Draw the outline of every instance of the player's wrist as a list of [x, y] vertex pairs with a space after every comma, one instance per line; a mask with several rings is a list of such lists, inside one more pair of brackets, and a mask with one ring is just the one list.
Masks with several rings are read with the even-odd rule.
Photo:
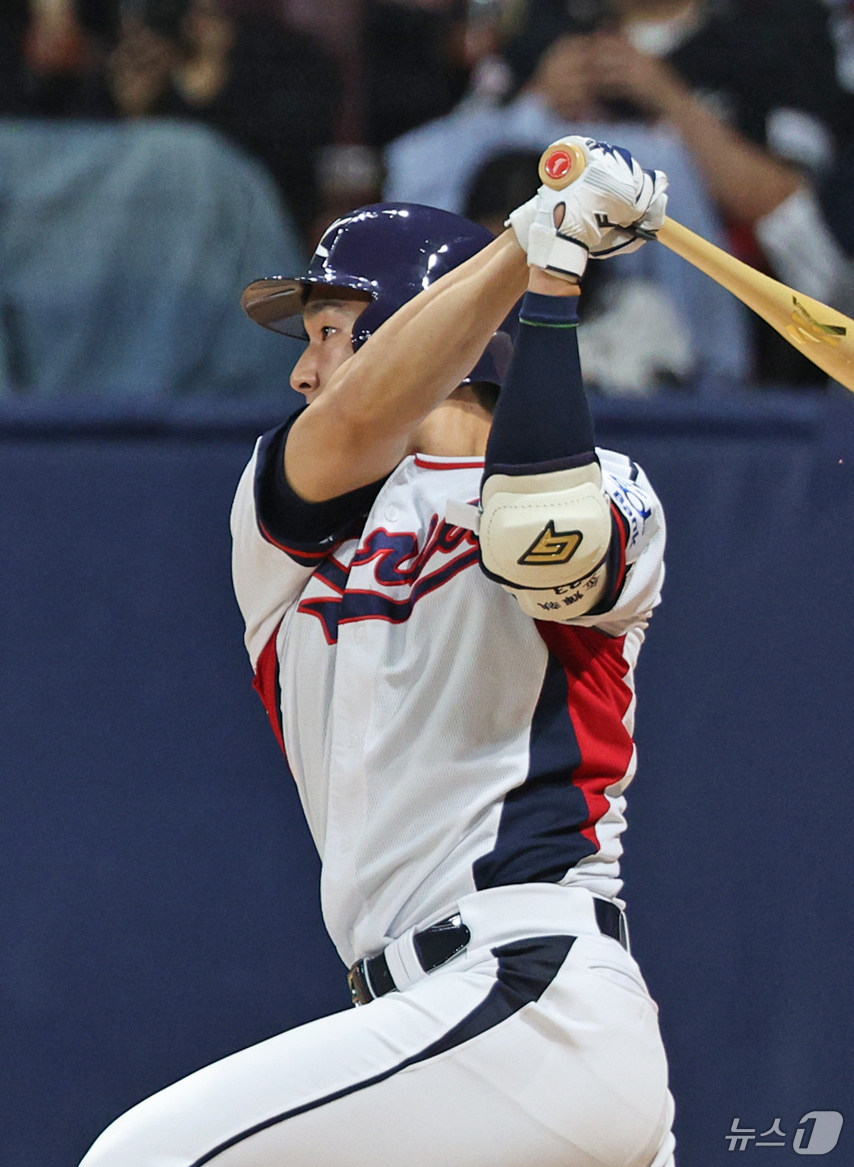
[[574, 275], [558, 276], [542, 268], [531, 266], [529, 270], [528, 281], [528, 291], [547, 296], [579, 296], [581, 292], [579, 277]]
[[[545, 271], [555, 279], [576, 283], [585, 272], [589, 256], [588, 246], [579, 241], [561, 234], [553, 224], [545, 221], [546, 215], [540, 213], [529, 229], [527, 255], [529, 267]], [[548, 219], [552, 219], [552, 212], [548, 208]]]

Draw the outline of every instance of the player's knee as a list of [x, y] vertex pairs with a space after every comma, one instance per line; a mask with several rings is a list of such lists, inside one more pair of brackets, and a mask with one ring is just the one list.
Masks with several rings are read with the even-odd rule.
[[586, 578], [600, 566], [608, 551], [612, 528], [609, 504], [602, 490], [602, 477], [598, 461], [583, 466], [534, 475], [490, 474], [483, 486], [480, 531], [481, 558], [487, 573], [500, 582], [520, 589], [547, 589], [566, 586]]

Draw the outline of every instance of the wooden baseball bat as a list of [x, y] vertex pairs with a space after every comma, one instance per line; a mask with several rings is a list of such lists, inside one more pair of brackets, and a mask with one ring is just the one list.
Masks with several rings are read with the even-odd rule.
[[668, 217], [657, 233], [658, 240], [726, 288], [767, 322], [788, 341], [832, 378], [854, 392], [854, 321], [836, 310], [783, 284], [760, 272]]
[[[726, 288], [768, 323], [790, 343], [830, 376], [854, 392], [854, 321], [836, 310], [779, 282], [749, 266], [668, 217], [656, 234], [658, 240]], [[570, 138], [552, 144], [541, 156], [539, 171], [541, 181], [553, 189], [561, 190], [580, 177], [586, 166], [586, 155], [580, 146]]]

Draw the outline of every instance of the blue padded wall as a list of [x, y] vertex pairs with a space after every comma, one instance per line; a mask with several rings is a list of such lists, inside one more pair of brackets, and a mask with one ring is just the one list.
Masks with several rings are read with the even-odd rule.
[[[0, 1065], [0, 1167], [73, 1167], [101, 1128], [138, 1099], [212, 1059], [348, 1003], [343, 971], [319, 921], [316, 861], [291, 784], [251, 680], [229, 576], [228, 514], [232, 492], [256, 434], [278, 418], [205, 412], [200, 408], [123, 418], [17, 410], [0, 417], [0, 620], [4, 657], [0, 686], [0, 865], [3, 881], [0, 986], [4, 1050]], [[854, 826], [854, 685], [850, 679], [854, 626], [854, 401], [829, 399], [762, 398], [715, 408], [666, 401], [599, 408], [599, 441], [624, 449], [644, 465], [666, 504], [671, 539], [665, 601], [654, 619], [639, 668], [639, 774], [630, 792], [625, 876], [634, 946], [657, 998], [671, 1059], [681, 1165], [711, 1167], [731, 1161], [725, 1136], [734, 1117], [762, 1132], [779, 1116], [788, 1141], [772, 1163], [795, 1162], [792, 1131], [809, 1109], [838, 1109], [854, 1125], [850, 1068], [854, 1017], [848, 965], [852, 927], [851, 837]], [[850, 1159], [851, 1131], [845, 1127], [830, 1164]], [[768, 1164], [752, 1144], [737, 1162]]]

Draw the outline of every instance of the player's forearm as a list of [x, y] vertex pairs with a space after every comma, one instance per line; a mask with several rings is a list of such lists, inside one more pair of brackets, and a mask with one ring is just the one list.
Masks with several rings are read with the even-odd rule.
[[[455, 389], [478, 361], [490, 339], [525, 289], [528, 263], [512, 232], [505, 233], [473, 258], [452, 271], [402, 307], [338, 371], [324, 391], [294, 425], [288, 440], [288, 461], [300, 466], [299, 482], [293, 484], [305, 498], [319, 500], [330, 496], [330, 483], [334, 477], [334, 493], [342, 493], [384, 476], [410, 451], [411, 436], [421, 421]], [[323, 451], [323, 457], [311, 457], [309, 450]]]
[[341, 404], [369, 425], [382, 424], [382, 418], [389, 418], [389, 428], [410, 430], [449, 395], [472, 370], [492, 336], [524, 291], [528, 271], [526, 259], [512, 232], [507, 232], [489, 247], [401, 308], [342, 370]]
[[[437, 299], [447, 300], [461, 285], [465, 285], [469, 294], [475, 282], [482, 282], [487, 270], [491, 279], [507, 280], [515, 277], [518, 285], [513, 303], [520, 298], [524, 290], [528, 272], [525, 256], [517, 242], [514, 232], [508, 229], [469, 259], [443, 276], [418, 295], [400, 307], [383, 325], [382, 335], [385, 347], [415, 320], [421, 319], [428, 306]], [[373, 355], [362, 360], [377, 360], [376, 346], [373, 337], [358, 351], [354, 368], [358, 368], [361, 354], [372, 352], [370, 346], [374, 345]], [[343, 377], [351, 375], [348, 366], [338, 374]], [[492, 289], [500, 292], [500, 287]]]
[[489, 340], [524, 290], [528, 271], [525, 257], [511, 230], [400, 308], [339, 372], [329, 386], [328, 401], [355, 421], [382, 425], [384, 417], [396, 417], [395, 427], [415, 426], [461, 382], [480, 357]]

